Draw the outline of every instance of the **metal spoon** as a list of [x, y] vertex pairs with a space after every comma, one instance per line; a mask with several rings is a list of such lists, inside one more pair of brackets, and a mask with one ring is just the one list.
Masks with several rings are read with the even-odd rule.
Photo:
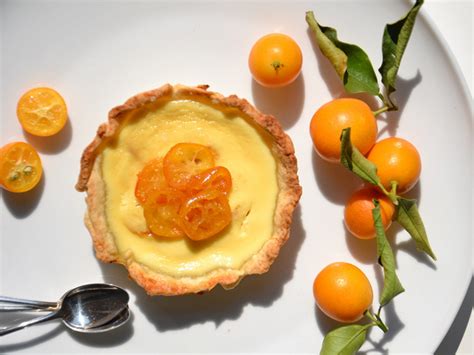
[[[0, 312], [7, 312], [30, 311], [52, 311], [56, 310], [59, 306], [60, 301], [56, 302], [49, 302], [33, 300], [22, 299], [3, 296], [0, 296]], [[73, 291], [82, 292], [91, 290], [104, 289], [118, 289], [119, 287], [111, 284], [101, 283], [99, 284], [88, 284], [77, 287], [67, 292], [66, 294], [72, 293]], [[7, 305], [3, 305], [4, 302]], [[62, 298], [66, 297], [64, 295]]]
[[[22, 305], [26, 307], [37, 307], [22, 310], [53, 310], [49, 314], [26, 321], [14, 326], [0, 329], [0, 336], [19, 330], [31, 325], [40, 323], [57, 318], [62, 318], [63, 323], [71, 329], [80, 332], [91, 332], [104, 331], [113, 329], [127, 321], [129, 317], [128, 305], [129, 297], [127, 292], [117, 286], [105, 284], [91, 284], [75, 288], [65, 293], [57, 303], [35, 301], [21, 300], [3, 297], [0, 301]], [[112, 324], [112, 328], [106, 326]]]

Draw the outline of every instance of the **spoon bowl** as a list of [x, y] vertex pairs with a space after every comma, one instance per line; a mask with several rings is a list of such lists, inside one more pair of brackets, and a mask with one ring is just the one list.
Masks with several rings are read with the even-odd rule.
[[115, 286], [105, 287], [101, 284], [91, 284], [76, 288], [66, 293], [59, 302], [59, 310], [58, 314], [62, 319], [63, 323], [70, 328], [76, 331], [86, 331], [89, 329], [100, 327], [110, 322], [128, 307], [129, 296], [127, 292], [120, 288]]
[[85, 333], [101, 333], [113, 330], [127, 323], [130, 318], [131, 313], [128, 307], [127, 307], [118, 314], [115, 318], [111, 320], [107, 323], [97, 327], [91, 328], [73, 328], [70, 324], [66, 324], [66, 326], [76, 332]]

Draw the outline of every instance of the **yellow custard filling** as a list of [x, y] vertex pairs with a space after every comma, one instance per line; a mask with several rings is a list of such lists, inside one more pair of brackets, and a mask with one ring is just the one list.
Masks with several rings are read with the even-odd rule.
[[[225, 113], [198, 101], [176, 100], [159, 105], [152, 109], [142, 110], [127, 118], [118, 136], [104, 148], [101, 162], [102, 174], [106, 187], [106, 215], [109, 228], [114, 237], [119, 253], [123, 258], [132, 255], [133, 259], [155, 271], [177, 277], [199, 276], [220, 268], [240, 268], [250, 257], [258, 252], [273, 233], [273, 223], [278, 191], [276, 162], [271, 150], [272, 138], [267, 132], [251, 123], [247, 118], [231, 113]], [[197, 143], [209, 146], [217, 153], [216, 164], [224, 166], [231, 172], [233, 187], [228, 199], [232, 210], [232, 224], [218, 235], [205, 241], [193, 242], [187, 238], [169, 239], [142, 235], [147, 229], [142, 209], [135, 197], [134, 192], [138, 173], [148, 161], [157, 157], [163, 157], [169, 149], [177, 143]]]

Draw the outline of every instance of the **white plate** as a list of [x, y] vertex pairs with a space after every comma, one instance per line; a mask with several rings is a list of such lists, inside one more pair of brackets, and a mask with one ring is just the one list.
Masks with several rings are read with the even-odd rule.
[[[305, 10], [313, 9], [321, 23], [338, 28], [341, 39], [360, 44], [369, 54], [376, 68], [381, 61], [380, 44], [384, 24], [400, 18], [410, 6], [404, 2], [382, 2], [240, 3], [183, 3], [115, 1], [4, 1], [0, 3], [1, 35], [1, 80], [0, 85], [1, 144], [24, 138], [40, 150], [46, 175], [41, 187], [25, 195], [2, 194], [0, 229], [1, 294], [49, 300], [57, 299], [64, 290], [79, 284], [105, 280], [130, 289], [133, 321], [115, 333], [93, 336], [74, 334], [53, 323], [30, 328], [1, 339], [0, 351], [49, 352], [269, 352], [314, 353], [320, 350], [323, 333], [335, 325], [315, 310], [311, 284], [318, 271], [330, 262], [342, 260], [354, 263], [364, 270], [378, 293], [374, 244], [347, 237], [342, 224], [343, 202], [359, 182], [340, 167], [326, 164], [314, 155], [307, 127], [316, 108], [342, 91], [328, 63], [315, 50], [304, 19]], [[295, 143], [304, 193], [294, 221], [291, 238], [267, 275], [247, 278], [231, 293], [218, 289], [206, 295], [171, 298], [150, 298], [130, 281], [121, 266], [99, 264], [94, 257], [88, 233], [82, 223], [85, 197], [74, 190], [80, 154], [111, 107], [140, 91], [153, 88], [167, 82], [192, 85], [206, 83], [218, 92], [246, 97], [263, 110], [277, 115]], [[380, 121], [382, 136], [395, 134], [408, 139], [418, 147], [423, 159], [422, 179], [414, 193], [420, 200], [420, 210], [439, 261], [434, 264], [416, 251], [406, 232], [399, 231], [394, 239], [399, 276], [407, 290], [383, 313], [391, 330], [383, 339], [376, 328], [369, 337], [391, 353], [434, 352], [450, 325], [466, 291], [471, 271], [471, 107], [466, 88], [457, 69], [422, 10], [403, 61], [396, 96], [403, 109], [386, 125]], [[253, 83], [247, 69], [247, 55], [256, 38], [273, 31], [285, 32], [297, 40], [304, 54], [303, 76], [290, 87], [276, 91], [263, 89]], [[26, 89], [40, 84], [54, 87], [65, 96], [70, 112], [70, 123], [58, 137], [42, 139], [24, 135], [15, 118], [16, 101]], [[365, 350], [374, 348], [367, 342]]]

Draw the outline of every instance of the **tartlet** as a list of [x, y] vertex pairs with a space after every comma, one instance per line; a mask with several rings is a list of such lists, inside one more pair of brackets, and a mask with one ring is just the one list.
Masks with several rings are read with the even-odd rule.
[[[76, 189], [87, 193], [85, 223], [92, 237], [97, 258], [105, 262], [124, 264], [131, 277], [151, 295], [176, 295], [207, 291], [219, 284], [228, 289], [235, 287], [244, 276], [266, 273], [289, 236], [293, 212], [301, 195], [293, 144], [274, 117], [260, 112], [245, 100], [233, 95], [227, 97], [207, 90], [207, 85], [192, 87], [166, 84], [159, 88], [138, 94], [110, 111], [107, 123], [100, 125], [96, 136], [83, 152], [79, 177]], [[142, 233], [146, 228], [141, 207], [134, 199], [133, 191], [137, 174], [147, 161], [165, 153], [172, 145], [181, 142], [207, 144], [215, 150], [220, 164], [225, 166], [232, 172], [233, 188], [229, 197], [233, 218], [231, 226], [209, 240], [194, 242], [186, 239], [170, 240]]]

